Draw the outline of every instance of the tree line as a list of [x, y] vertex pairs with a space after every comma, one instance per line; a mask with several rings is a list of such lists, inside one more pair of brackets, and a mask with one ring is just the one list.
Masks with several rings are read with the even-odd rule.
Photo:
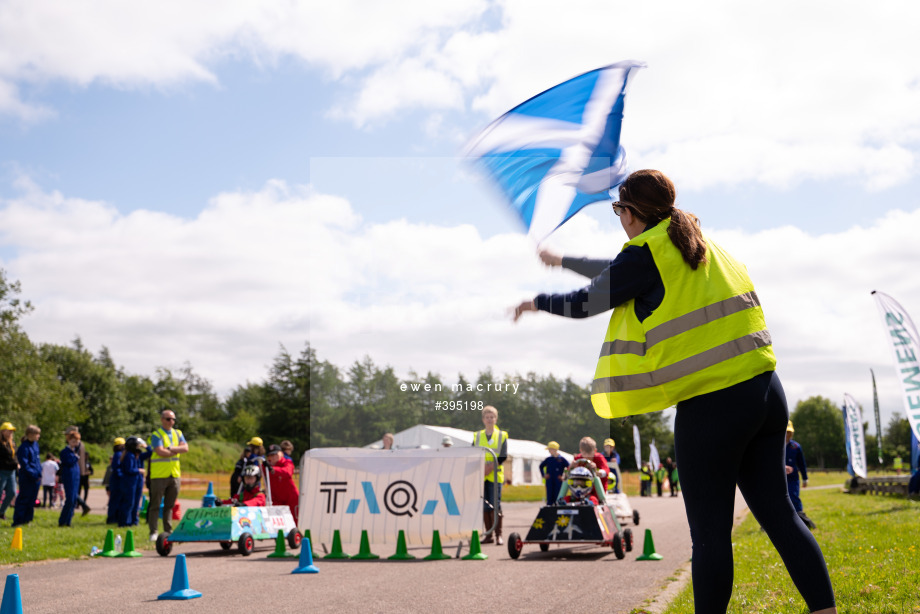
[[[390, 366], [379, 366], [368, 356], [342, 368], [318, 357], [308, 341], [296, 355], [281, 347], [263, 381], [238, 385], [222, 401], [211, 384], [187, 363], [181, 368], [158, 367], [152, 375], [130, 373], [118, 366], [106, 347], [92, 354], [77, 336], [69, 345], [33, 344], [20, 327], [19, 320], [33, 309], [29, 302], [21, 300], [19, 282], [9, 282], [0, 269], [0, 418], [23, 426], [34, 423], [43, 428], [43, 449], [58, 449], [63, 446], [63, 429], [70, 424], [80, 425], [84, 441], [108, 447], [115, 436], [146, 435], [159, 424], [158, 414], [165, 409], [173, 410], [186, 437], [243, 443], [256, 434], [268, 442], [289, 439], [299, 452], [314, 447], [360, 447], [380, 439], [385, 432], [396, 432], [421, 424], [476, 430], [482, 428], [480, 408], [490, 404], [499, 409], [499, 425], [514, 438], [542, 442], [557, 441], [565, 451], [576, 452], [580, 438], [591, 435], [600, 447], [608, 436], [615, 440], [625, 468], [634, 468], [633, 424], [640, 429], [643, 459], [648, 459], [648, 444], [654, 441], [662, 458], [674, 455], [672, 434], [665, 413], [659, 412], [609, 421], [596, 416], [590, 403], [590, 385], [537, 373], [497, 375], [487, 367], [471, 378], [461, 373], [451, 382], [432, 372], [399, 378]], [[799, 402], [792, 414], [796, 440], [802, 444], [810, 467], [843, 468], [846, 464], [842, 411], [822, 396]], [[883, 437], [887, 465], [895, 455], [909, 456], [909, 425], [896, 413]], [[867, 457], [875, 464], [876, 436], [866, 435]]]

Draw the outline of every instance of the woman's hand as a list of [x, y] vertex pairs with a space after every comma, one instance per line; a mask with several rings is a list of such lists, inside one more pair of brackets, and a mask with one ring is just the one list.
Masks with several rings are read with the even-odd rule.
[[561, 266], [562, 262], [562, 256], [554, 253], [547, 249], [541, 249], [538, 254], [542, 262], [546, 265], [552, 267]]
[[521, 316], [524, 312], [529, 311], [537, 311], [534, 300], [529, 300], [523, 302], [514, 308], [513, 321], [516, 322]]

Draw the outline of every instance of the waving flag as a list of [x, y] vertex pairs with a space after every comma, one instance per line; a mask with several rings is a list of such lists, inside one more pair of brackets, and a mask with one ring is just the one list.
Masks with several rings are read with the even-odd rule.
[[641, 469], [642, 466], [641, 455], [640, 436], [638, 426], [634, 424], [633, 427], [633, 437], [635, 457], [637, 469]]
[[635, 69], [645, 67], [643, 63], [625, 61], [587, 72], [541, 93], [504, 114], [487, 127], [467, 148], [467, 154], [499, 187], [522, 219], [529, 235], [540, 242], [582, 208], [593, 202], [610, 199], [609, 192], [627, 177], [625, 152], [619, 143], [626, 89]]
[[910, 317], [901, 305], [891, 297], [881, 292], [873, 291], [883, 320], [894, 361], [896, 376], [900, 384], [905, 409], [912, 433], [916, 436], [920, 434], [920, 336]]
[[650, 452], [649, 461], [651, 468], [653, 472], [657, 471], [657, 470], [660, 465], [660, 459], [658, 451], [656, 446], [654, 440], [650, 445]]

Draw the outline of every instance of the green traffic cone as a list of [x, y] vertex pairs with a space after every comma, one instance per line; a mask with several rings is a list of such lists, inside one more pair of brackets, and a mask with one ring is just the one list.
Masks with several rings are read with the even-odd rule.
[[478, 530], [473, 530], [470, 546], [470, 551], [468, 555], [462, 557], [462, 560], [485, 560], [489, 557], [483, 553], [482, 554]]
[[303, 541], [308, 541], [311, 545], [311, 554], [313, 559], [321, 558], [316, 551], [312, 549], [312, 545], [313, 541], [310, 530], [308, 529], [304, 531], [303, 537]]
[[663, 557], [655, 552], [655, 549], [653, 541], [652, 534], [650, 529], [646, 529], [644, 543], [643, 554], [636, 558], [639, 560], [661, 560]]
[[334, 530], [332, 548], [331, 552], [323, 557], [325, 559], [347, 559], [352, 558], [342, 551], [341, 539], [339, 530]]
[[370, 550], [368, 534], [366, 530], [362, 530], [360, 549], [359, 553], [351, 557], [354, 560], [374, 560], [379, 559], [379, 555], [373, 554]]
[[396, 553], [388, 558], [388, 560], [416, 560], [415, 556], [408, 553], [407, 548], [405, 534], [404, 530], [399, 530]]
[[275, 551], [273, 553], [269, 554], [267, 558], [289, 558], [297, 556], [286, 551], [285, 538], [283, 531], [279, 530], [276, 537]]
[[123, 557], [134, 558], [144, 556], [141, 552], [135, 550], [133, 532], [132, 530], [127, 530], [124, 546], [124, 551], [121, 553], [116, 555], [116, 557]]
[[110, 529], [107, 532], [104, 544], [103, 551], [97, 556], [108, 557], [114, 557], [118, 555], [117, 551], [114, 544], [114, 530]]
[[428, 556], [424, 557], [424, 560], [441, 560], [450, 559], [451, 556], [443, 553], [441, 543], [439, 532], [438, 530], [434, 530], [431, 552]]

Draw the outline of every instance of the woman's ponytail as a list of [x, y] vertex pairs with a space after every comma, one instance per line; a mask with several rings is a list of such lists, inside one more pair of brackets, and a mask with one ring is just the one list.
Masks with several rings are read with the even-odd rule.
[[671, 209], [670, 222], [667, 232], [672, 242], [682, 254], [683, 258], [692, 269], [696, 270], [700, 264], [706, 262], [706, 244], [701, 232], [699, 220], [694, 214], [685, 212], [675, 207]]

